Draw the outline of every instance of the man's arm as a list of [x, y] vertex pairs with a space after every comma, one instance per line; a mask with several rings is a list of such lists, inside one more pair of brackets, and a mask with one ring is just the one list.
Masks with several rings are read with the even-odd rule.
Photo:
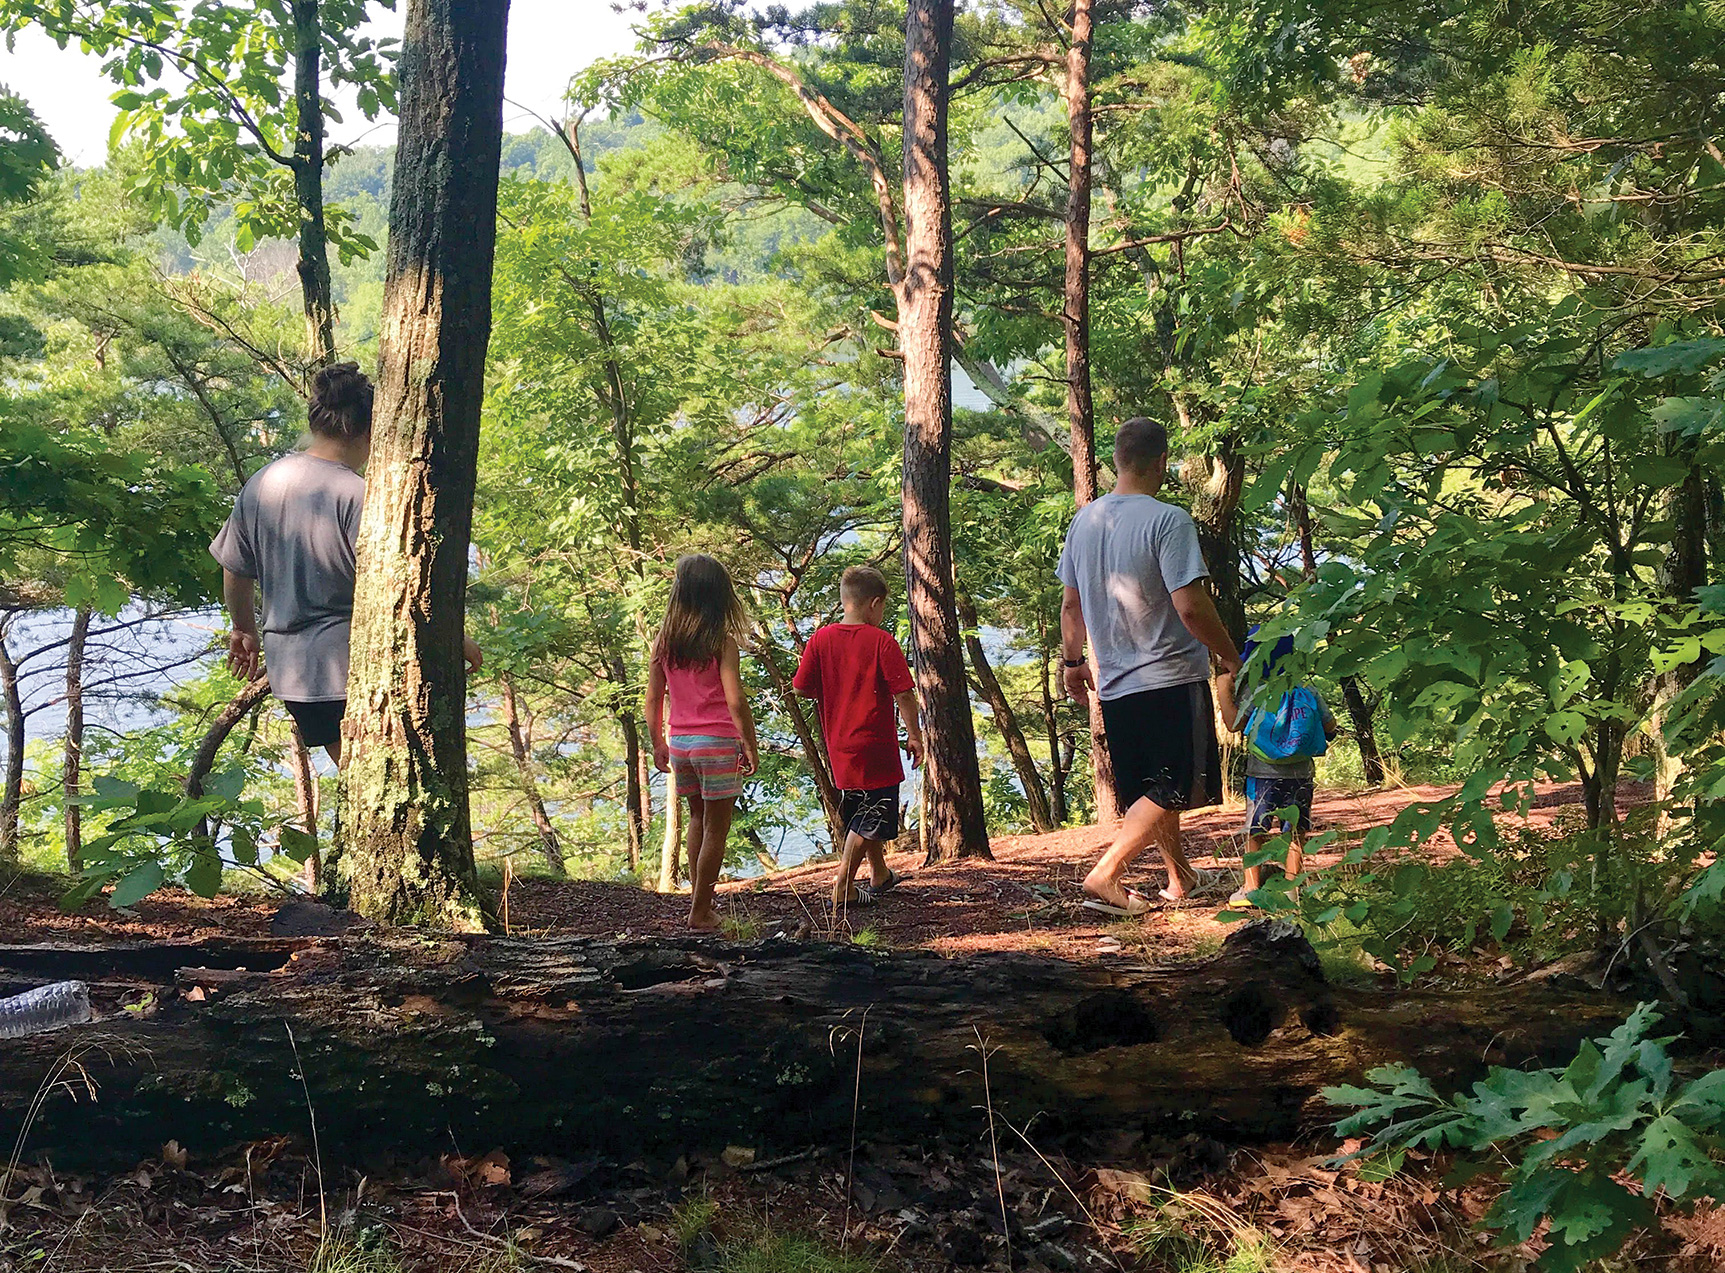
[[231, 673], [243, 680], [250, 680], [257, 674], [260, 646], [255, 614], [255, 580], [223, 567], [223, 594], [231, 625], [227, 663]]
[[1089, 694], [1094, 688], [1094, 679], [1089, 665], [1083, 656], [1088, 637], [1078, 590], [1070, 586], [1064, 586], [1060, 616], [1064, 667], [1063, 680], [1068, 695], [1076, 702], [1087, 702]]
[[919, 702], [913, 689], [894, 694], [894, 700], [905, 727], [906, 737], [905, 749], [912, 758], [913, 768], [920, 767], [923, 762], [925, 751], [920, 722]]
[[1240, 669], [1241, 661], [1237, 648], [1222, 622], [1211, 597], [1201, 581], [1194, 581], [1170, 594], [1179, 617], [1189, 632], [1207, 646], [1220, 665], [1222, 674], [1233, 677]]

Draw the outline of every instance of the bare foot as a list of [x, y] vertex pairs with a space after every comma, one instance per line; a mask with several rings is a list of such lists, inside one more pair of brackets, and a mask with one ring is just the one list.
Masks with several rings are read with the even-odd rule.
[[1171, 902], [1183, 900], [1197, 885], [1200, 876], [1189, 865], [1183, 873], [1170, 872], [1169, 884], [1158, 893], [1163, 899]]
[[687, 922], [688, 929], [698, 932], [718, 932], [722, 926], [720, 919], [715, 911], [707, 910], [699, 912], [692, 911]]

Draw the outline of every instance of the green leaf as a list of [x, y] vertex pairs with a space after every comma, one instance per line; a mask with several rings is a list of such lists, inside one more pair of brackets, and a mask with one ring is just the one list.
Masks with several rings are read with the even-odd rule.
[[318, 843], [315, 837], [296, 827], [284, 824], [279, 830], [280, 851], [296, 862], [304, 863], [316, 852]]
[[1627, 1165], [1627, 1170], [1641, 1179], [1650, 1193], [1663, 1189], [1672, 1197], [1683, 1197], [1695, 1192], [1717, 1195], [1725, 1188], [1725, 1175], [1698, 1140], [1693, 1130], [1676, 1117], [1665, 1115], [1651, 1121], [1642, 1136], [1637, 1152]]
[[185, 886], [197, 896], [213, 899], [220, 890], [222, 879], [222, 864], [220, 858], [211, 850], [201, 849], [194, 856], [184, 875]]
[[229, 849], [234, 860], [238, 865], [255, 867], [258, 863], [258, 844], [255, 836], [249, 829], [242, 827], [233, 827], [230, 833]]
[[203, 787], [205, 795], [227, 802], [237, 801], [244, 789], [246, 781], [246, 775], [243, 767], [237, 765], [226, 768], [206, 778]]
[[162, 863], [155, 861], [145, 861], [123, 876], [117, 883], [110, 897], [110, 906], [116, 909], [133, 905], [161, 887], [165, 879], [165, 873]]

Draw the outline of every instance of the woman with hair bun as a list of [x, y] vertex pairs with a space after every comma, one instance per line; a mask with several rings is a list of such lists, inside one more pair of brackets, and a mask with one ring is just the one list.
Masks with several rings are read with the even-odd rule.
[[[354, 362], [322, 367], [313, 378], [308, 413], [310, 436], [305, 446], [266, 465], [247, 481], [225, 526], [209, 549], [224, 572], [224, 599], [232, 623], [227, 666], [248, 681], [257, 673], [261, 653], [273, 694], [285, 704], [307, 746], [321, 746], [339, 764], [349, 664], [349, 634], [354, 596], [356, 543], [364, 497], [363, 470], [370, 452], [374, 387]], [[471, 670], [479, 667], [479, 652], [469, 639], [466, 652]], [[262, 589], [261, 623], [255, 603], [254, 586]]]

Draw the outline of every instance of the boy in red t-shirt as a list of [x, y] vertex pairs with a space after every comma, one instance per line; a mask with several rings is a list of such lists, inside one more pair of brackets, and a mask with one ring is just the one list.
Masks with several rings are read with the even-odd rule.
[[[869, 904], [900, 881], [886, 865], [882, 846], [899, 835], [898, 787], [905, 776], [899, 756], [896, 709], [905, 722], [905, 745], [915, 767], [922, 763], [923, 743], [913, 677], [897, 640], [881, 626], [889, 590], [883, 574], [869, 567], [850, 567], [841, 578], [842, 622], [819, 628], [806, 647], [792, 685], [799, 695], [817, 700], [835, 786], [841, 790], [841, 819], [847, 831], [833, 893], [833, 908]], [[865, 856], [871, 867], [871, 884], [853, 887], [852, 882]]]

